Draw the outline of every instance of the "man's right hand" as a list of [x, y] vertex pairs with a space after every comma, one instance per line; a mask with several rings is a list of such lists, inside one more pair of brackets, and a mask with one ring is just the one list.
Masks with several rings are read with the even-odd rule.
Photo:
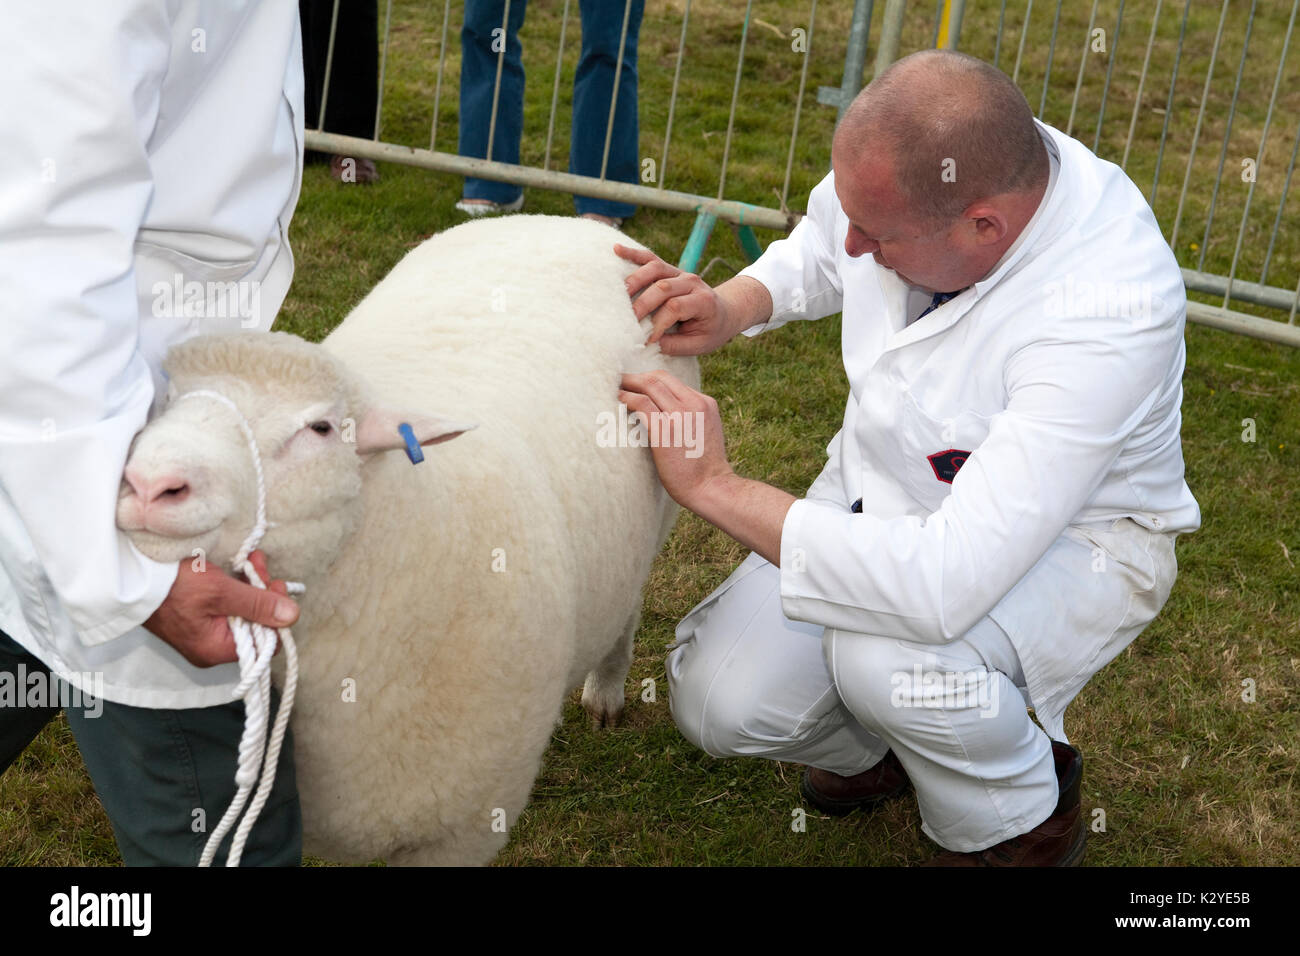
[[771, 313], [771, 298], [762, 284], [746, 277], [734, 278], [715, 290], [696, 274], [683, 271], [651, 252], [617, 244], [613, 247], [618, 256], [639, 266], [625, 281], [638, 320], [651, 317], [652, 329], [646, 344], [658, 343], [665, 355], [700, 355], [716, 350], [744, 329], [765, 320]]
[[264, 591], [234, 578], [213, 565], [196, 572], [189, 561], [180, 562], [178, 574], [167, 597], [143, 626], [172, 646], [193, 665], [203, 668], [235, 661], [239, 658], [227, 618], [233, 616], [272, 627], [288, 626], [298, 619], [299, 608], [287, 595], [285, 581], [271, 579], [263, 551], [253, 551], [249, 558], [258, 574], [269, 586]]

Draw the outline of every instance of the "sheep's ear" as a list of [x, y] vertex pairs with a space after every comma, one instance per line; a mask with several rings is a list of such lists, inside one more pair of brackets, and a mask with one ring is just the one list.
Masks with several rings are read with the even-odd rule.
[[476, 425], [429, 416], [408, 414], [385, 408], [375, 408], [366, 412], [357, 423], [355, 437], [357, 455], [368, 456], [379, 452], [406, 448], [406, 442], [399, 430], [400, 425], [409, 424], [419, 444], [423, 446], [449, 441], [466, 431], [474, 429]]

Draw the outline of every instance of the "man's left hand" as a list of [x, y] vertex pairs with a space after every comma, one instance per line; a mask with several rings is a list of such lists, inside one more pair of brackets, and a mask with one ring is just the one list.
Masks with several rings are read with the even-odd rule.
[[[663, 369], [649, 373], [624, 375], [619, 397], [631, 412], [642, 414], [650, 431], [652, 451], [661, 482], [673, 499], [779, 567], [784, 519], [796, 499], [781, 489], [735, 475], [727, 459], [719, 410], [715, 399], [691, 388]], [[653, 417], [680, 413], [675, 421], [672, 417]]]
[[690, 387], [664, 369], [653, 372], [623, 375], [619, 398], [632, 412], [640, 413], [644, 427], [648, 430], [655, 462], [662, 483], [672, 498], [683, 506], [693, 510], [710, 483], [726, 479], [734, 474], [726, 456], [721, 419], [716, 401], [711, 397]]

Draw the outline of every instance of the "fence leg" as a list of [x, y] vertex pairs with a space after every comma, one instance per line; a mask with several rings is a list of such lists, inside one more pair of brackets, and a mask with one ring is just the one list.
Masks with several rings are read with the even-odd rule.
[[703, 211], [699, 211], [690, 236], [678, 262], [678, 268], [690, 272], [696, 272], [705, 247], [717, 220], [716, 215]]
[[[817, 101], [824, 105], [831, 105], [837, 107], [837, 124], [846, 109], [863, 85], [863, 75], [874, 0], [855, 0], [850, 28], [841, 87], [818, 87]], [[898, 14], [900, 21], [904, 2], [900, 0]]]
[[940, 18], [938, 41], [935, 48], [957, 50], [964, 13], [965, 0], [944, 0]]
[[764, 251], [750, 226], [732, 224], [739, 242], [748, 260], [751, 264], [757, 261]]

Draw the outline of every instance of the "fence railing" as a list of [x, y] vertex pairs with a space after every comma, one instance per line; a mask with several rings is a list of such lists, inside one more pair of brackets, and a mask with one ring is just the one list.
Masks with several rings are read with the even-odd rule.
[[[1300, 303], [1300, 231], [1286, 213], [1300, 141], [1300, 52], [1292, 49], [1300, 0], [999, 0], [939, 0], [930, 3], [888, 0], [883, 14], [876, 73], [902, 53], [930, 46], [956, 47], [1000, 66], [1021, 87], [1038, 118], [1065, 131], [1123, 168], [1146, 195], [1181, 265], [1187, 290], [1217, 298], [1216, 303], [1189, 301], [1188, 316], [1194, 322], [1300, 347], [1297, 307]], [[846, 54], [846, 67], [862, 68], [868, 35], [850, 37], [865, 50]], [[841, 90], [822, 88], [819, 100], [841, 107], [847, 103]], [[1244, 303], [1272, 313], [1269, 318], [1229, 308]], [[855, 8], [870, 22], [873, 0], [856, 0]]]
[[[877, 36], [872, 73], [878, 72], [902, 54], [934, 45], [962, 49], [1003, 68], [1020, 85], [1036, 114], [1120, 165], [1147, 196], [1181, 265], [1188, 291], [1214, 297], [1216, 302], [1188, 302], [1191, 321], [1300, 347], [1300, 237], [1288, 199], [1300, 145], [1300, 52], [1292, 50], [1299, 0], [1194, 0], [897, 0], [856, 0], [847, 28], [841, 86], [818, 88], [816, 101], [843, 110], [865, 82], [874, 20]], [[789, 231], [799, 217], [788, 205], [810, 63], [830, 53], [814, 46], [819, 4], [809, 1], [805, 28], [794, 30], [793, 52], [801, 56], [796, 90], [792, 88], [783, 186], [773, 206], [729, 200], [738, 109], [750, 84], [767, 80], [745, 69], [754, 24], [777, 30], [755, 16], [753, 0], [737, 11], [734, 74], [715, 194], [665, 187], [673, 163], [674, 125], [683, 96], [682, 74], [692, 40], [692, 1], [684, 1], [660, 155], [652, 182], [617, 182], [605, 176], [618, 89], [612, 93], [600, 176], [582, 176], [550, 169], [566, 36], [572, 36], [570, 0], [561, 15], [544, 159], [540, 167], [456, 155], [436, 148], [449, 40], [463, 3], [433, 2], [428, 17], [441, 23], [428, 148], [383, 141], [384, 78], [389, 60], [393, 0], [385, 0], [374, 136], [369, 139], [326, 132], [329, 97], [322, 96], [320, 122], [306, 137], [309, 149], [694, 214], [697, 221], [679, 263], [696, 270], [715, 223], [732, 222], [750, 259], [761, 251], [752, 227]], [[501, 43], [490, 121], [494, 136], [505, 43]], [[328, 93], [336, 31], [332, 24], [324, 93]], [[621, 59], [632, 0], [625, 0]]]
[[[582, 176], [550, 169], [566, 35], [570, 35], [571, 1], [565, 0], [561, 16], [555, 78], [547, 127], [546, 154], [541, 168], [492, 161], [502, 74], [507, 54], [505, 39], [510, 0], [505, 0], [501, 43], [492, 45], [499, 58], [493, 91], [488, 148], [484, 159], [436, 150], [449, 36], [454, 38], [452, 0], [442, 0], [439, 57], [428, 148], [385, 142], [380, 138], [383, 120], [383, 82], [391, 38], [393, 0], [387, 0], [382, 23], [380, 81], [374, 135], [371, 139], [325, 132], [328, 121], [328, 96], [323, 94], [317, 128], [307, 131], [307, 148], [340, 155], [399, 163], [452, 174], [696, 214], [696, 225], [679, 262], [683, 268], [696, 269], [709, 235], [718, 219], [735, 224], [743, 249], [752, 259], [761, 252], [753, 227], [789, 231], [800, 216], [789, 210], [787, 203], [816, 18], [817, 0], [811, 0], [805, 34], [798, 40], [803, 59], [797, 92], [792, 95], [791, 122], [783, 190], [777, 206], [765, 206], [726, 199], [726, 189], [737, 111], [745, 80], [746, 43], [753, 18], [753, 0], [747, 2], [740, 24], [734, 81], [715, 196], [666, 189], [675, 114], [682, 94], [681, 74], [687, 52], [692, 10], [691, 0], [685, 2], [661, 155], [652, 184], [614, 181], [605, 175], [615, 115], [630, 0], [624, 2], [623, 34], [606, 128], [600, 177]], [[334, 0], [324, 81], [326, 94], [329, 90], [341, 0]]]

